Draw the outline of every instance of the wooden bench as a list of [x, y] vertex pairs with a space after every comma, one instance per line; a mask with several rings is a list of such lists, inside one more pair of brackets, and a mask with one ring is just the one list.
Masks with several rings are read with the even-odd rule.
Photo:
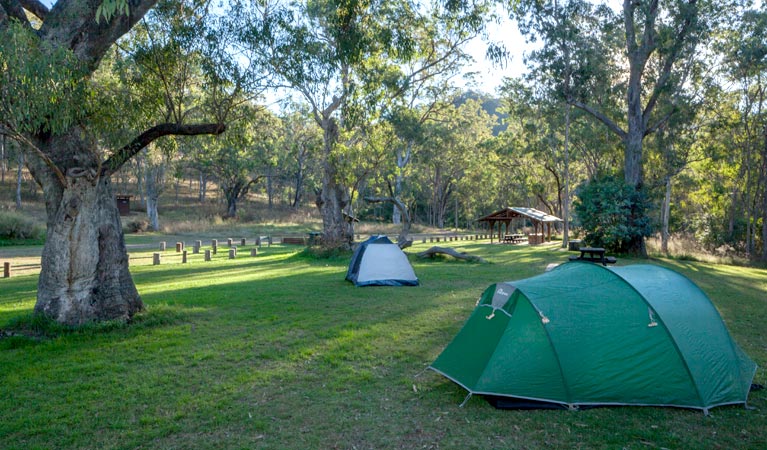
[[522, 242], [523, 240], [527, 240], [526, 236], [522, 234], [506, 234], [503, 238], [503, 242], [506, 243], [510, 243], [514, 244]]
[[283, 243], [281, 244], [298, 245], [306, 245], [306, 239], [302, 237], [283, 237], [281, 241]]

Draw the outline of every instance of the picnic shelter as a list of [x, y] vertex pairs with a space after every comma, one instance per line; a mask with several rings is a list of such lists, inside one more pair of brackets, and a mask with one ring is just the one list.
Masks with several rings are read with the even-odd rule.
[[505, 236], [512, 236], [515, 229], [516, 221], [523, 221], [522, 227], [529, 221], [532, 225], [534, 232], [527, 235], [529, 244], [537, 244], [551, 240], [551, 232], [552, 224], [563, 220], [557, 217], [532, 208], [516, 207], [507, 207], [477, 220], [481, 223], [484, 222], [488, 223], [492, 243], [492, 241], [497, 223], [497, 234], [499, 242], [509, 241]]

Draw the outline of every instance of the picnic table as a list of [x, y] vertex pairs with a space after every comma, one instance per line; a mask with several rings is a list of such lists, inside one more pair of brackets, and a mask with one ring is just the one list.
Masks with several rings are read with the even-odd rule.
[[578, 250], [580, 251], [580, 255], [576, 257], [575, 255], [568, 257], [572, 261], [579, 261], [596, 262], [606, 266], [608, 264], [613, 264], [617, 262], [617, 259], [614, 257], [605, 256], [605, 249], [598, 247], [582, 247]]
[[520, 242], [525, 239], [525, 235], [523, 234], [506, 234], [503, 239], [504, 244], [505, 243], [510, 243], [515, 244]]

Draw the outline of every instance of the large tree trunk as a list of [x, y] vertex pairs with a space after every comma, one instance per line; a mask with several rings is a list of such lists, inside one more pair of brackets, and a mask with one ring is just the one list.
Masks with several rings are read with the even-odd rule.
[[[400, 198], [402, 191], [402, 186], [404, 179], [404, 172], [406, 167], [410, 161], [414, 144], [413, 140], [408, 140], [404, 148], [398, 148], [396, 156], [397, 170], [395, 175], [395, 179], [393, 197]], [[396, 205], [393, 205], [392, 220], [392, 224], [400, 224], [402, 219], [401, 209]]]
[[163, 189], [165, 167], [161, 165], [147, 164], [146, 171], [145, 185], [146, 189], [146, 204], [147, 216], [152, 230], [156, 231], [160, 231], [158, 208], [159, 197]]
[[17, 156], [17, 177], [15, 195], [15, 203], [17, 211], [22, 209], [22, 203], [21, 196], [23, 177], [23, 168], [25, 159], [23, 153], [19, 152]]
[[0, 183], [5, 183], [5, 176], [7, 169], [7, 164], [6, 139], [6, 135], [0, 133]]
[[35, 311], [59, 322], [70, 325], [78, 325], [92, 321], [119, 319], [127, 320], [144, 307], [129, 272], [128, 261], [120, 220], [109, 177], [97, 176], [98, 164], [94, 161], [95, 149], [89, 147], [89, 140], [77, 138], [74, 131], [45, 143], [48, 148], [67, 148], [65, 153], [73, 157], [67, 161], [59, 161], [59, 167], [65, 168], [67, 186], [63, 186], [54, 171], [36, 158], [30, 160], [30, 169], [37, 182], [43, 186], [47, 216], [47, 236], [42, 256]]
[[238, 194], [231, 192], [227, 192], [225, 195], [227, 202], [227, 210], [226, 217], [231, 218], [237, 218], [237, 204]]
[[337, 142], [339, 130], [336, 121], [331, 118], [325, 118], [322, 122], [322, 128], [324, 132], [324, 144], [322, 188], [316, 202], [323, 220], [323, 246], [330, 248], [351, 248], [353, 241], [353, 229], [351, 221], [345, 220], [344, 215], [345, 210], [350, 201], [348, 189], [338, 181], [338, 171], [332, 151], [333, 146]]
[[199, 177], [199, 184], [198, 199], [199, 203], [204, 204], [206, 198], [208, 177], [206, 173], [200, 170]]
[[570, 184], [569, 163], [570, 159], [569, 150], [570, 143], [571, 109], [572, 105], [566, 104], [564, 155], [564, 200], [562, 204], [563, 232], [562, 248], [568, 248], [569, 242], [569, 217], [570, 195]]
[[665, 194], [662, 206], [662, 219], [661, 242], [661, 250], [664, 254], [668, 254], [668, 246], [670, 234], [669, 231], [669, 227], [670, 207], [672, 187], [671, 182], [671, 176], [667, 175], [665, 179]]

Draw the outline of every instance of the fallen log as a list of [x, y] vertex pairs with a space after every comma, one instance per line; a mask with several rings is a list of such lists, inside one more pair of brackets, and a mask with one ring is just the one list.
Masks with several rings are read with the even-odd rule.
[[468, 254], [464, 252], [459, 252], [452, 248], [448, 248], [436, 246], [434, 246], [416, 255], [421, 258], [433, 257], [437, 254], [445, 254], [453, 257], [459, 259], [483, 263], [486, 263], [487, 261], [480, 257]]

